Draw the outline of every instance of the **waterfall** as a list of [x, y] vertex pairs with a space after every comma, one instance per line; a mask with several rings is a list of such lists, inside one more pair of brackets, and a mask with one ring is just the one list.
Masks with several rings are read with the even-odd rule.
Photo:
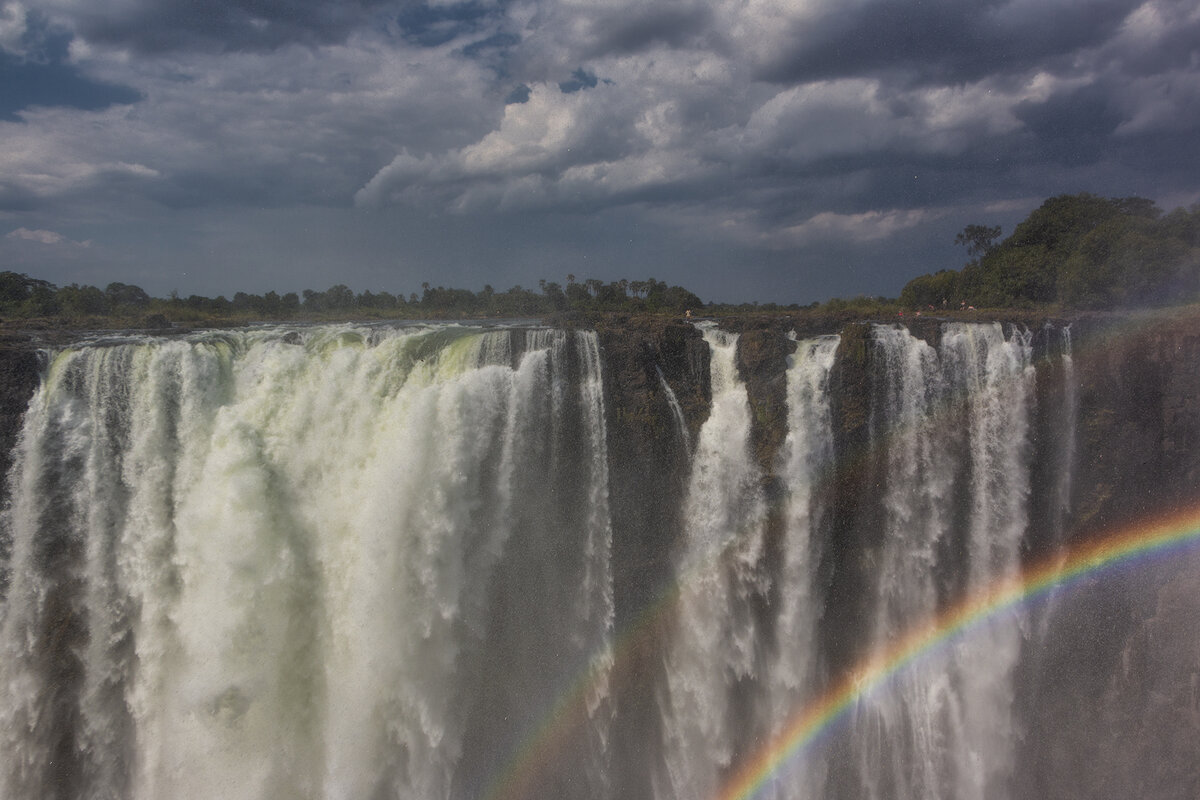
[[690, 435], [681, 405], [666, 379], [660, 367], [656, 365], [655, 368], [659, 379], [660, 385], [663, 390], [674, 419], [680, 438], [683, 443], [685, 452], [690, 459], [691, 452], [691, 442]]
[[[817, 606], [814, 568], [820, 556], [819, 529], [825, 510], [820, 503], [818, 488], [828, 479], [833, 466], [833, 438], [829, 391], [829, 375], [840, 340], [836, 335], [798, 342], [796, 352], [790, 357], [787, 373], [788, 433], [780, 459], [780, 471], [788, 490], [782, 572], [779, 581], [778, 617], [775, 633], [779, 648], [771, 674], [774, 682], [771, 708], [786, 709], [795, 703], [801, 690], [810, 689], [815, 662], [815, 631]], [[778, 718], [771, 728], [777, 731], [782, 720]]]
[[759, 486], [759, 474], [750, 453], [750, 410], [745, 386], [736, 369], [737, 336], [703, 323], [699, 325], [711, 351], [712, 412], [700, 430], [684, 504], [682, 546], [675, 562], [678, 592], [676, 628], [666, 654], [666, 685], [660, 703], [663, 717], [665, 774], [657, 778], [655, 798], [715, 797], [722, 771], [733, 761], [739, 730], [732, 698], [737, 682], [754, 678], [756, 665], [756, 631], [750, 608], [750, 595], [756, 588], [765, 509]]
[[1055, 472], [1059, 477], [1057, 489], [1057, 509], [1058, 517], [1055, 521], [1055, 528], [1060, 534], [1065, 524], [1064, 518], [1071, 510], [1072, 502], [1071, 495], [1076, 467], [1077, 449], [1077, 433], [1079, 406], [1079, 391], [1075, 371], [1071, 331], [1071, 326], [1067, 325], [1061, 329], [1060, 355], [1064, 393], [1061, 419], [1059, 424], [1062, 432], [1063, 443]]
[[[827, 511], [822, 505], [820, 488], [828, 482], [833, 468], [833, 437], [829, 390], [830, 372], [840, 340], [836, 335], [798, 341], [795, 352], [788, 360], [787, 377], [788, 433], [779, 458], [779, 473], [787, 487], [782, 560], [777, 589], [777, 614], [774, 633], [776, 650], [767, 667], [765, 715], [770, 736], [778, 736], [793, 709], [810, 698], [817, 684], [817, 629], [820, 622], [820, 606], [816, 567], [821, 555], [821, 523]], [[817, 796], [824, 777], [818, 765], [813, 764], [792, 782], [773, 786], [776, 800], [799, 800]]]
[[[1049, 359], [1034, 366], [1031, 333], [1002, 324], [864, 325], [809, 339], [757, 329], [742, 336], [702, 322], [648, 348], [616, 353], [612, 333], [452, 325], [271, 327], [164, 337], [116, 336], [52, 350], [24, 417], [0, 518], [0, 794], [14, 800], [94, 798], [521, 800], [688, 800], [723, 796], [734, 777], [865, 664], [885, 664], [901, 640], [1040, 558], [1066, 546], [1087, 440], [1075, 432], [1083, 412], [1069, 328], [1049, 330]], [[843, 713], [754, 796], [774, 800], [833, 798], [998, 800], [1020, 795], [1030, 732], [1052, 730], [1036, 705], [1045, 698], [1065, 707], [1064, 653], [1043, 657], [1067, 623], [1051, 590], [1034, 606], [997, 611], [850, 700]], [[705, 345], [710, 358], [669, 374], [688, 404], [710, 395], [708, 414], [692, 440], [678, 399], [653, 359], [690, 357]], [[644, 481], [630, 462], [660, 468], [662, 480]]]
[[[611, 642], [612, 603], [604, 416], [596, 335], [531, 330], [517, 359], [508, 332], [443, 326], [395, 331], [346, 327], [203, 334], [183, 340], [134, 340], [58, 351], [26, 415], [2, 527], [11, 542], [11, 579], [0, 620], [1, 795], [14, 798], [125, 797], [317, 798], [480, 796], [479, 788], [551, 709], [553, 700], [502, 704], [509, 719], [486, 745], [475, 739], [492, 690], [493, 660], [532, 641], [567, 639], [520, 677], [543, 689], [564, 688], [585, 667], [604, 672]], [[594, 725], [578, 754], [592, 763], [575, 797], [602, 796], [608, 693], [599, 679], [590, 699]], [[496, 607], [500, 594], [534, 598], [512, 610]]]
[[[1048, 451], [1043, 457], [1050, 465], [1051, 484], [1048, 501], [1043, 506], [1041, 523], [1046, 531], [1049, 548], [1047, 556], [1054, 562], [1056, 571], [1061, 570], [1065, 556], [1068, 525], [1071, 513], [1076, 469], [1079, 404], [1079, 390], [1072, 349], [1071, 329], [1069, 325], [1059, 329], [1046, 326], [1048, 343], [1047, 356], [1051, 359], [1056, 357], [1061, 379], [1061, 394], [1044, 413], [1051, 426]], [[1030, 647], [1023, 668], [1028, 677], [1025, 688], [1025, 703], [1036, 707], [1038, 687], [1046, 672], [1052, 669], [1046, 661], [1051, 648], [1046, 646], [1051, 635], [1062, 594], [1058, 587], [1052, 587], [1031, 614], [1030, 627], [1034, 646]]]
[[[971, 479], [970, 517], [967, 526], [967, 593], [978, 592], [1000, 580], [1017, 575], [1020, 567], [1020, 548], [1028, 526], [1030, 423], [1035, 372], [1031, 360], [1031, 335], [1015, 328], [1007, 339], [998, 323], [985, 326], [949, 325], [943, 333], [943, 346], [954, 385], [963, 387], [967, 397]], [[1018, 608], [987, 621], [986, 630], [956, 645], [954, 656], [961, 688], [964, 721], [956, 765], [955, 793], [959, 798], [1008, 796], [1015, 732], [1012, 716], [1013, 672], [1019, 658], [1025, 614]]]
[[[879, 389], [872, 399], [870, 426], [871, 450], [879, 454], [883, 465], [882, 544], [875, 565], [868, 638], [868, 653], [883, 653], [907, 628], [935, 616], [939, 602], [935, 571], [939, 544], [947, 533], [950, 511], [947, 504], [954, 473], [951, 445], [944, 435], [948, 427], [938, 414], [947, 400], [948, 389], [935, 349], [903, 328], [876, 326], [871, 333], [879, 364], [874, 375]], [[851, 738], [864, 797], [907, 799], [940, 796], [953, 757], [943, 751], [943, 741], [953, 742], [954, 700], [945, 664], [934, 664], [925, 672], [912, 671], [899, 679], [894, 690], [865, 700], [856, 707]]]
[[[882, 654], [906, 630], [934, 617], [946, 602], [1016, 573], [1027, 522], [1026, 502], [1029, 489], [1028, 432], [1033, 380], [1028, 333], [1015, 332], [1007, 339], [999, 325], [946, 324], [942, 331], [940, 352], [902, 328], [876, 326], [872, 335], [881, 366], [875, 375], [879, 386], [872, 409], [872, 447], [884, 457], [883, 538], [877, 561], [869, 652]], [[1014, 732], [1011, 719], [1012, 675], [1021, 647], [1021, 617], [1016, 611], [989, 622], [987, 634], [966, 640], [897, 676], [890, 689], [858, 702], [849, 739], [857, 767], [862, 796], [877, 798], [1005, 798]]]
[[[787, 368], [788, 431], [775, 470], [786, 492], [775, 586], [767, 588], [763, 562], [766, 501], [759, 489], [762, 477], [750, 454], [751, 417], [746, 388], [735, 371], [737, 336], [704, 327], [711, 354], [713, 410], [700, 432], [684, 507], [685, 530], [677, 564], [676, 626], [667, 645], [663, 713], [665, 770], [655, 788], [656, 798], [712, 797], [750, 737], [778, 734], [798, 706], [816, 697], [831, 677], [824, 674], [819, 646], [824, 590], [816, 573], [824, 545], [822, 487], [833, 477], [834, 442], [829, 380], [840, 340], [835, 336], [797, 342]], [[870, 559], [861, 636], [866, 659], [881, 657], [908, 631], [937, 617], [944, 606], [1016, 573], [1028, 522], [1033, 372], [1029, 332], [992, 325], [946, 324], [937, 348], [901, 327], [876, 325], [869, 331], [872, 362], [867, 454], [852, 455], [877, 471], [877, 495], [855, 501], [879, 506], [879, 529], [858, 559]], [[785, 800], [831, 796], [882, 798], [999, 798], [1008, 796], [1017, 727], [1013, 721], [1014, 673], [1022, 649], [1024, 617], [1015, 610], [988, 621], [986, 633], [931, 655], [893, 678], [886, 690], [858, 698], [840, 744], [771, 786], [768, 796]], [[754, 611], [755, 596], [772, 596], [770, 606]]]

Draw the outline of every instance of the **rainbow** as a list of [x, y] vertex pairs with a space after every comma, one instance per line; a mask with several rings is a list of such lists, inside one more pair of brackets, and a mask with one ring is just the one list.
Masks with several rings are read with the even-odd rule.
[[[791, 719], [779, 735], [732, 776], [719, 798], [723, 800], [748, 800], [784, 766], [844, 714], [856, 699], [876, 690], [893, 674], [939, 644], [992, 615], [1113, 564], [1194, 541], [1200, 534], [1200, 506], [1194, 509], [1158, 517], [1117, 534], [1083, 543], [1067, 554], [1061, 553], [980, 595], [966, 599], [925, 626], [897, 641], [890, 649], [854, 671]], [[679, 598], [682, 577], [659, 594], [614, 641], [607, 658], [594, 660], [564, 691], [541, 722], [528, 735], [488, 786], [485, 800], [515, 800], [532, 795], [544, 769], [566, 748], [568, 738], [589, 721], [589, 700], [601, 685], [613, 686], [636, 677], [638, 655], [655, 647], [655, 639], [664, 635], [663, 625]], [[1179, 316], [1173, 310], [1128, 315], [1118, 322], [1109, 319], [1095, 335], [1107, 348], [1113, 339], [1153, 330], [1155, 325]], [[867, 456], [865, 451], [850, 456], [852, 463], [839, 469], [852, 469]], [[822, 481], [831, 481], [832, 463]]]
[[889, 649], [856, 668], [821, 696], [796, 713], [774, 739], [736, 771], [719, 795], [719, 800], [750, 800], [774, 779], [781, 770], [851, 709], [857, 700], [880, 688], [890, 678], [929, 651], [1003, 611], [1108, 568], [1200, 543], [1200, 506], [1166, 515], [1111, 535], [1079, 544], [1064, 556], [1057, 555], [960, 602], [926, 624], [897, 640]]
[[559, 698], [543, 721], [525, 740], [505, 770], [496, 777], [484, 795], [487, 800], [513, 800], [533, 796], [545, 765], [553, 762], [564, 748], [575, 731], [589, 721], [592, 705], [588, 700], [603, 686], [610, 686], [635, 678], [639, 653], [652, 652], [654, 642], [663, 635], [662, 627], [679, 598], [680, 585], [676, 583], [662, 591], [657, 598], [640, 612], [636, 618], [612, 644], [607, 658], [595, 659]]

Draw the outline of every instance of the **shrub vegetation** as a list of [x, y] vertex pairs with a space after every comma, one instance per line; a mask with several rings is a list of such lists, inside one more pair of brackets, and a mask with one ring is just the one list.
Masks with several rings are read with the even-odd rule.
[[1008, 238], [998, 242], [1001, 228], [970, 224], [956, 239], [973, 258], [960, 270], [944, 270], [912, 279], [900, 293], [902, 307], [957, 307], [964, 303], [981, 307], [1032, 308], [1051, 306], [1080, 309], [1105, 309], [1172, 305], [1200, 300], [1200, 204], [1165, 214], [1151, 201], [1141, 197], [1105, 198], [1085, 193], [1051, 197], [1019, 224]]

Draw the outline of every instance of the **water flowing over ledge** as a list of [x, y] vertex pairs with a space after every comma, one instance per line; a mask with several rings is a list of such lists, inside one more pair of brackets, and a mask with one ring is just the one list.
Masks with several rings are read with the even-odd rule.
[[[606, 332], [454, 326], [269, 328], [158, 339], [116, 339], [48, 351], [13, 451], [0, 533], [0, 795], [16, 798], [130, 797], [682, 798], [724, 796], [765, 744], [788, 733], [799, 711], [955, 604], [1019, 577], [1030, 563], [1067, 564], [1076, 541], [1135, 514], [1121, 487], [1125, 452], [1104, 459], [1103, 438], [1117, 432], [1144, 458], [1117, 366], [1066, 328], [952, 323], [936, 326], [850, 325], [837, 336], [673, 324], [630, 337]], [[984, 798], [1093, 795], [1082, 764], [1128, 748], [1128, 735], [1164, 724], [1180, 742], [1195, 741], [1196, 720], [1135, 705], [1145, 686], [1176, 697], [1200, 638], [1185, 623], [1197, 610], [1200, 567], [1190, 549], [1173, 562], [999, 609], [955, 643], [907, 665], [755, 789], [766, 797]], [[1200, 458], [1182, 441], [1200, 422], [1200, 345], [1180, 338], [1171, 360], [1143, 351], [1138, 376], [1164, 421], [1157, 456], [1183, 473], [1170, 484], [1177, 499]], [[1159, 771], [1160, 797], [1196, 778], [1196, 762], [1143, 742], [1135, 749]], [[1100, 699], [1076, 721], [1124, 719], [1127, 728], [1092, 737], [1054, 719], [1086, 692]], [[1104, 766], [1107, 786], [1135, 780], [1135, 762]], [[1171, 650], [1151, 645], [1145, 625], [1177, 642]]]

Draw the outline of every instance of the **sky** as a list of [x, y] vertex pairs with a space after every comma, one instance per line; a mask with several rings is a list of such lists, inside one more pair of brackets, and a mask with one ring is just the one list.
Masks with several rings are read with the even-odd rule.
[[953, 238], [967, 223], [1012, 226], [1048, 197], [1071, 192], [1150, 197], [1167, 210], [1200, 201], [1200, 2], [1193, 0], [225, 0], [0, 0], [0, 267], [61, 284], [134, 283], [156, 296], [325, 289], [334, 284], [407, 295], [428, 284], [476, 290], [576, 279], [649, 279], [683, 285], [709, 301], [801, 303], [863, 294], [893, 296], [917, 274], [961, 266], [967, 255]]

